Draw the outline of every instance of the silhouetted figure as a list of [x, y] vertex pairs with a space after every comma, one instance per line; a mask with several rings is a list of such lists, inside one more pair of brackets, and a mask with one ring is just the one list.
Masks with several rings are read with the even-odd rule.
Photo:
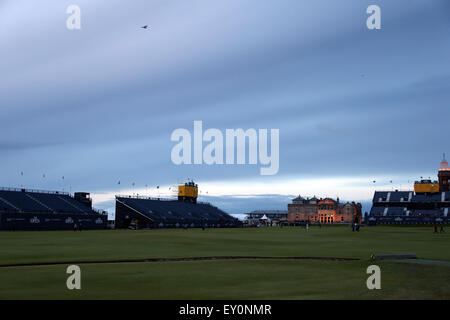
[[434, 227], [434, 233], [438, 233], [437, 225], [435, 222]]
[[442, 224], [440, 227], [440, 233], [445, 233], [443, 226]]

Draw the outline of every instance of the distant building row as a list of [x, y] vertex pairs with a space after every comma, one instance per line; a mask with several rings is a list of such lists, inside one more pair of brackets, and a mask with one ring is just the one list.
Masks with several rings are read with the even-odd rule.
[[282, 224], [287, 224], [287, 218], [288, 212], [284, 210], [256, 210], [246, 214], [246, 217], [244, 221], [244, 225], [248, 226], [261, 225], [261, 224], [266, 225], [276, 226]]

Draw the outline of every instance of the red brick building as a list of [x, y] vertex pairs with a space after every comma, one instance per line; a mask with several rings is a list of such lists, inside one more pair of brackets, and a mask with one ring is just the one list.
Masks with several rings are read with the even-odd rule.
[[324, 224], [361, 222], [361, 215], [362, 207], [360, 203], [348, 202], [343, 204], [339, 202], [339, 198], [336, 200], [330, 198], [318, 199], [316, 197], [310, 198], [304, 198], [300, 196], [292, 200], [293, 204], [288, 204], [288, 219], [289, 223], [293, 224], [305, 222], [314, 223], [320, 223]]

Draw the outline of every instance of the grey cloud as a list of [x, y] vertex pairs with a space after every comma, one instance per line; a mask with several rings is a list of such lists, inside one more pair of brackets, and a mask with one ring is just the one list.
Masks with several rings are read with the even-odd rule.
[[[437, 162], [447, 143], [445, 135], [440, 133], [448, 118], [450, 47], [448, 35], [448, 1], [399, 1], [382, 3], [383, 30], [372, 32], [365, 28], [365, 8], [373, 1], [321, 1], [309, 2], [287, 1], [282, 3], [254, 1], [207, 2], [203, 1], [138, 1], [134, 3], [103, 1], [79, 1], [82, 11], [82, 32], [71, 32], [65, 29], [65, 9], [71, 1], [44, 1], [39, 5], [23, 1], [2, 2], [0, 11], [0, 52], [0, 141], [2, 185], [17, 185], [17, 173], [24, 169], [28, 174], [25, 183], [52, 189], [62, 187], [57, 177], [66, 174], [74, 187], [95, 190], [111, 189], [118, 179], [171, 183], [181, 177], [192, 176], [205, 180], [252, 177], [259, 172], [256, 166], [229, 167], [175, 166], [170, 162], [170, 133], [177, 128], [192, 128], [192, 120], [203, 120], [205, 127], [225, 128], [280, 128], [280, 175], [346, 175], [426, 171]], [[49, 177], [44, 185], [39, 172], [48, 172]], [[149, 32], [139, 29], [142, 24], [151, 24]]]

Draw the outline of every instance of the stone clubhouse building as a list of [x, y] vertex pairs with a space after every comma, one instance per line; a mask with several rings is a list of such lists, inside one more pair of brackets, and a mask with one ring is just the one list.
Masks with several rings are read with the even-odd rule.
[[338, 198], [335, 200], [331, 198], [316, 198], [315, 196], [311, 198], [303, 198], [301, 195], [292, 200], [292, 204], [288, 204], [288, 222], [291, 224], [299, 224], [307, 222], [311, 224], [332, 224], [343, 223], [347, 224], [356, 222], [361, 224], [362, 212], [362, 205], [359, 203], [351, 202], [341, 203]]

